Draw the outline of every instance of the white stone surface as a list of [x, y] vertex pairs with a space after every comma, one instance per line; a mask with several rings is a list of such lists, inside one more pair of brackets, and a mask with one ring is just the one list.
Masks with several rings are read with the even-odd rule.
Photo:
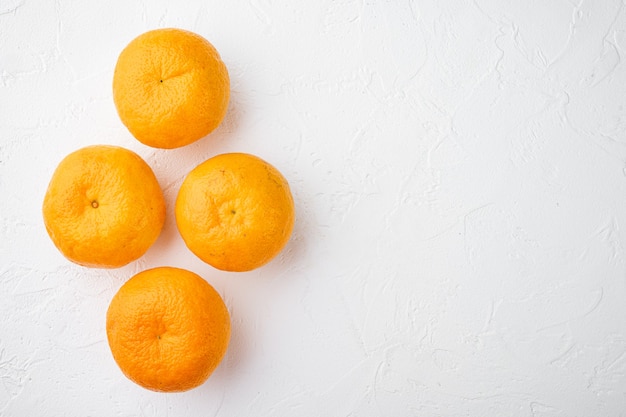
[[[334, 416], [625, 417], [626, 411], [626, 4], [620, 0], [503, 0], [283, 1], [0, 0], [0, 416]], [[105, 312], [115, 291], [135, 272], [162, 264], [187, 268], [205, 277], [224, 296], [232, 316], [232, 342], [224, 362], [202, 387], [180, 394], [152, 393], [125, 379], [112, 359], [105, 337]], [[154, 169], [166, 193], [169, 215], [161, 237], [141, 260], [117, 270], [88, 269], [71, 264], [54, 248], [43, 227], [40, 204], [52, 171], [67, 152], [95, 143], [118, 144], [140, 153]], [[209, 156], [228, 151], [250, 152], [271, 161], [290, 180], [298, 211], [293, 240], [274, 262], [252, 273], [221, 273], [202, 263], [185, 248], [173, 222], [173, 201], [185, 174]], [[151, 149], [134, 140], [118, 119], [112, 100], [112, 73], [118, 53], [134, 36], [157, 27], [179, 27], [195, 31], [210, 40], [220, 52], [232, 77], [232, 100], [226, 120], [216, 132], [189, 147], [167, 151]]]

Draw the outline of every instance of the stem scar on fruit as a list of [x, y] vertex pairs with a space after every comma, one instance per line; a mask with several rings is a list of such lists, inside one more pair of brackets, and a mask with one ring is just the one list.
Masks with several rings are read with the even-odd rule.
[[94, 200], [91, 202], [91, 206], [94, 208], [98, 208], [99, 206], [99, 204], [97, 200]]

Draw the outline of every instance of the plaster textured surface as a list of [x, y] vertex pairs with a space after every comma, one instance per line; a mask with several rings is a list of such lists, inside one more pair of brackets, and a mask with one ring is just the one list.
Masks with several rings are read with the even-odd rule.
[[[499, 0], [295, 1], [275, 0], [189, 1], [0, 0], [0, 416], [340, 416], [626, 417], [626, 4], [621, 0]], [[203, 276], [223, 295], [233, 318], [232, 342], [224, 362], [202, 387], [180, 394], [156, 394], [136, 386], [122, 375], [110, 355], [104, 330], [106, 308], [115, 291], [136, 272], [163, 264], [186, 268]], [[52, 171], [66, 153], [96, 143], [120, 145], [136, 151], [152, 166], [165, 192], [169, 213], [162, 235], [145, 256], [124, 268], [108, 270], [82, 268], [62, 258], [45, 233], [40, 205]], [[173, 202], [185, 174], [210, 156], [229, 151], [251, 152], [273, 163], [291, 183], [298, 214], [293, 237], [281, 256], [260, 270], [237, 274], [220, 272], [201, 262], [186, 249], [173, 221]], [[121, 124], [113, 106], [111, 84], [118, 52], [136, 35], [157, 27], [180, 27], [200, 33], [217, 47], [231, 74], [232, 98], [225, 122], [212, 134], [194, 144], [174, 150], [156, 150], [138, 143]]]

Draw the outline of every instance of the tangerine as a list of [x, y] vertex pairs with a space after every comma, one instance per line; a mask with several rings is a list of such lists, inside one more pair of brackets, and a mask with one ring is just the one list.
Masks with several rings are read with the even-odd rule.
[[136, 139], [151, 147], [171, 149], [190, 144], [212, 132], [222, 121], [226, 113], [230, 95], [230, 83], [227, 69], [218, 52], [210, 42], [196, 33], [176, 28], [150, 30], [133, 39], [120, 53], [115, 67], [113, 79], [113, 99], [121, 121]]
[[202, 260], [218, 269], [228, 271], [248, 271], [259, 267], [270, 261], [285, 247], [291, 236], [295, 219], [294, 203], [288, 182], [274, 166], [254, 155], [242, 153], [229, 153], [213, 157], [194, 168], [182, 182], [175, 204], [175, 216], [179, 231], [187, 247]]
[[71, 261], [84, 266], [107, 268], [121, 267], [141, 257], [158, 238], [165, 219], [165, 203], [161, 188], [150, 166], [136, 153], [121, 147], [105, 145], [93, 145], [75, 151], [68, 155], [59, 163], [49, 183], [43, 202], [43, 217], [46, 229], [53, 242], [63, 255]]
[[106, 320], [107, 339], [114, 359], [124, 374], [132, 381], [149, 390], [164, 392], [176, 392], [189, 390], [204, 383], [222, 360], [228, 347], [230, 336], [230, 319], [228, 310], [218, 292], [203, 278], [188, 270], [171, 267], [158, 267], [138, 273], [122, 285], [111, 301], [107, 311]]

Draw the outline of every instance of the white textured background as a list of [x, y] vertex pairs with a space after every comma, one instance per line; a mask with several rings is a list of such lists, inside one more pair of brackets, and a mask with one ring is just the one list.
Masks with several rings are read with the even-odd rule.
[[[626, 409], [626, 3], [620, 0], [505, 0], [281, 1], [0, 0], [0, 416], [316, 416], [625, 417]], [[232, 342], [224, 362], [204, 385], [184, 394], [158, 394], [138, 387], [123, 377], [110, 355], [104, 329], [107, 304], [124, 281], [138, 271], [163, 264], [187, 268], [205, 277], [225, 298], [233, 319]], [[118, 270], [87, 269], [69, 263], [55, 249], [42, 226], [41, 201], [53, 169], [68, 152], [95, 143], [117, 144], [140, 153], [154, 169], [165, 191], [170, 214], [160, 239], [141, 260]], [[174, 224], [172, 205], [185, 174], [209, 156], [228, 151], [250, 152], [269, 160], [289, 179], [297, 205], [297, 221], [293, 238], [279, 258], [257, 271], [241, 274], [219, 272], [202, 263], [185, 248]], [[112, 100], [112, 72], [119, 52], [135, 35], [159, 27], [181, 27], [202, 34], [218, 48], [232, 76], [232, 100], [225, 123], [210, 136], [186, 148], [166, 151], [151, 149], [134, 140], [119, 121]]]

